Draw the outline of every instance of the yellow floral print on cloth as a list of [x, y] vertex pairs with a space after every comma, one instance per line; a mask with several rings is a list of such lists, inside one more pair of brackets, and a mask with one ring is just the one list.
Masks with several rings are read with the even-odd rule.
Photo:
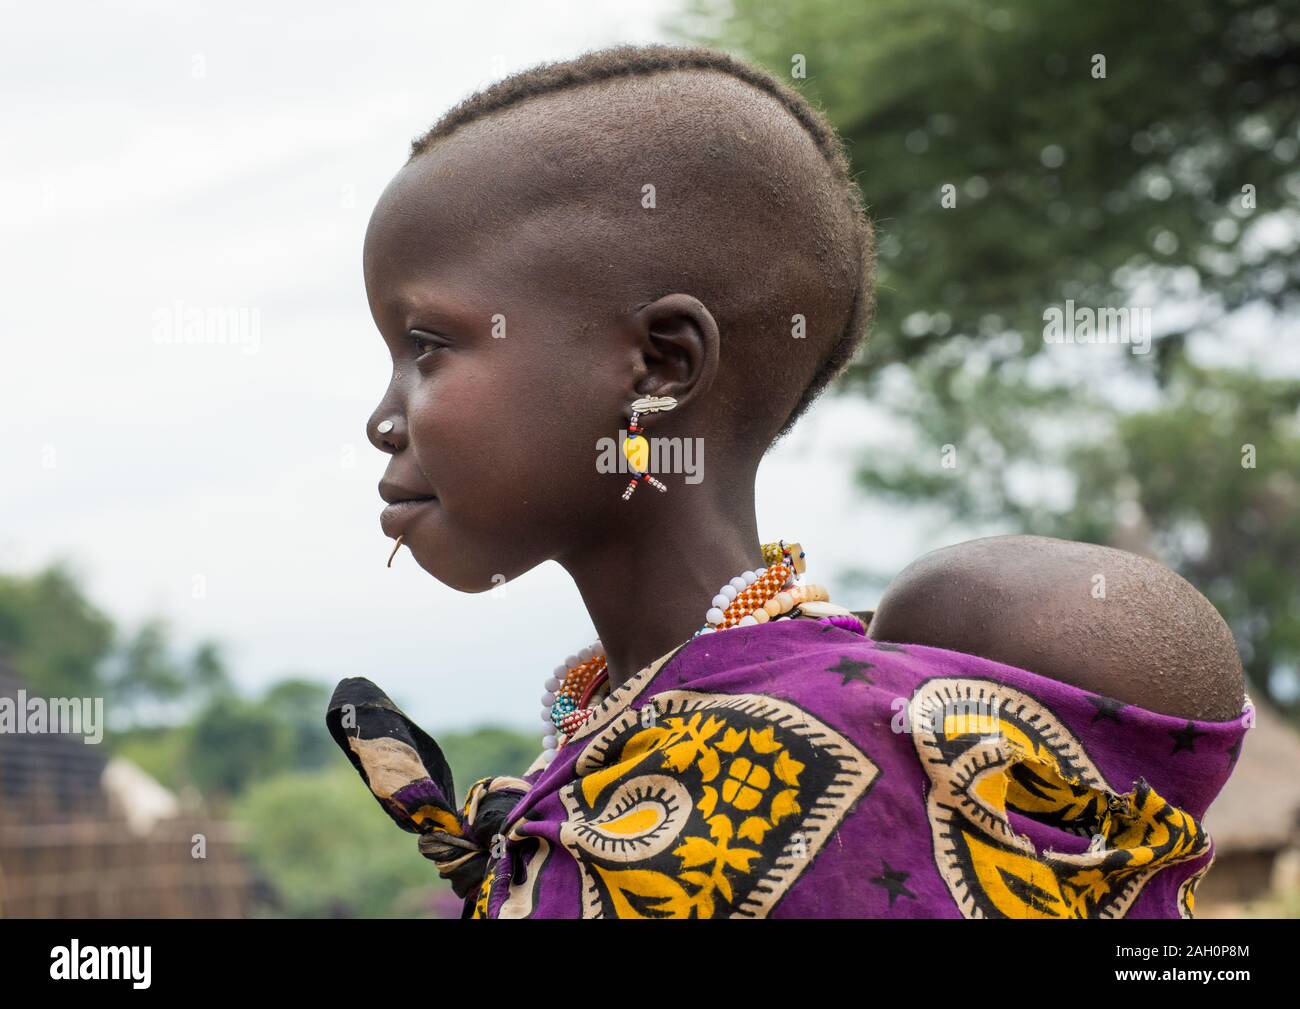
[[[948, 678], [927, 681], [911, 700], [911, 721], [916, 749], [931, 782], [928, 810], [937, 867], [965, 917], [1058, 918], [1123, 917], [1147, 880], [1162, 867], [1206, 854], [1209, 838], [1195, 818], [1168, 803], [1142, 780], [1123, 795], [1105, 780], [1081, 743], [1045, 706], [1023, 692], [990, 680]], [[1036, 851], [1029, 839], [1016, 831], [1009, 816], [1019, 815], [1062, 832], [1062, 840], [1091, 839], [1083, 852]], [[1183, 914], [1191, 914], [1193, 879], [1180, 896]]]
[[791, 619], [694, 638], [625, 680], [554, 755], [541, 754], [519, 777], [500, 775], [473, 782], [460, 805], [449, 765], [437, 744], [368, 679], [352, 677], [339, 684], [326, 715], [331, 734], [394, 823], [418, 837], [418, 847], [461, 899], [461, 917], [512, 918], [644, 917], [900, 918], [904, 917], [1188, 918], [1215, 849], [1199, 822], [1233, 771], [1254, 718], [1248, 699], [1237, 718], [1214, 722], [1170, 716], [972, 655], [871, 639], [833, 622]]
[[645, 708], [627, 710], [586, 743], [576, 765], [577, 779], [559, 793], [567, 813], [560, 840], [579, 864], [584, 917], [651, 918], [762, 917], [809, 864], [842, 817], [865, 792], [877, 774], [876, 766], [845, 738], [790, 703], [759, 695], [717, 695], [671, 690], [655, 696], [652, 719]]

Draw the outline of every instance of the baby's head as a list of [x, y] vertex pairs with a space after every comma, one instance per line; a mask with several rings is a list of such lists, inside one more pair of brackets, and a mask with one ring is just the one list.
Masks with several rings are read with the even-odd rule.
[[[401, 536], [422, 567], [456, 589], [482, 592], [549, 559], [565, 561], [646, 530], [669, 536], [674, 523], [722, 521], [752, 503], [753, 478], [761, 457], [849, 361], [862, 337], [871, 306], [872, 234], [840, 143], [825, 119], [796, 93], [761, 71], [709, 50], [626, 46], [539, 68], [503, 80], [454, 108], [420, 139], [374, 210], [365, 244], [364, 272], [372, 314], [394, 360], [391, 383], [367, 426], [372, 442], [392, 456], [380, 491], [389, 500], [425, 499], [385, 510], [384, 532]], [[706, 461], [698, 483], [665, 474], [666, 495], [644, 487], [626, 502], [620, 497], [628, 479], [601, 465], [600, 440], [619, 438], [633, 400], [649, 394], [675, 397], [677, 409], [643, 417], [649, 438], [700, 439]]]

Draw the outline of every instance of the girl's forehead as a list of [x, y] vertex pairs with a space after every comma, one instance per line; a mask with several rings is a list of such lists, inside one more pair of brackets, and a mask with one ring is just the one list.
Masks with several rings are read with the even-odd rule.
[[[558, 287], [571, 293], [606, 291], [617, 250], [610, 248], [608, 215], [589, 213], [590, 199], [579, 187], [555, 185], [519, 166], [516, 159], [500, 157], [490, 144], [474, 149], [456, 137], [410, 162], [389, 184], [372, 214], [364, 245], [364, 276], [371, 300], [398, 308], [396, 302], [410, 303], [404, 292], [454, 290], [469, 300], [505, 307], [529, 304], [535, 312], [553, 302]], [[593, 263], [599, 261], [601, 284], [592, 280]], [[630, 256], [613, 271], [621, 274], [629, 264]]]
[[376, 254], [387, 263], [413, 257], [468, 258], [485, 253], [500, 256], [502, 248], [517, 248], [523, 238], [564, 229], [551, 211], [566, 200], [561, 193], [539, 191], [534, 181], [507, 157], [497, 157], [490, 136], [480, 144], [460, 143], [457, 138], [426, 153], [401, 169], [381, 196], [370, 219], [365, 246], [367, 260]]
[[366, 237], [363, 260], [365, 283], [372, 310], [383, 326], [431, 325], [446, 311], [449, 327], [462, 318], [482, 318], [526, 312], [530, 317], [540, 318], [562, 313], [554, 294], [557, 287], [586, 289], [591, 240], [563, 209], [534, 201], [511, 200], [509, 187], [495, 188], [495, 181], [439, 172], [435, 165], [427, 169], [417, 162], [405, 168], [387, 189], [372, 215]]

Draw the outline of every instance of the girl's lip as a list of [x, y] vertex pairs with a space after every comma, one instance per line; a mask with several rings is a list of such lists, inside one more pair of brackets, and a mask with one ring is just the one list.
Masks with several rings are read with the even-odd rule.
[[381, 512], [381, 526], [385, 534], [391, 538], [401, 535], [413, 520], [424, 510], [439, 503], [437, 497], [430, 497], [406, 500], [387, 505]]

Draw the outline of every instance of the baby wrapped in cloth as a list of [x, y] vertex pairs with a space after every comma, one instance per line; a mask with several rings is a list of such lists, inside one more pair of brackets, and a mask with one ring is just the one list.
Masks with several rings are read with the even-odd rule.
[[368, 679], [347, 679], [338, 686], [327, 714], [331, 733], [394, 821], [420, 836], [420, 847], [465, 900], [466, 917], [865, 917], [1160, 918], [1192, 915], [1195, 885], [1213, 861], [1213, 843], [1199, 823], [1237, 761], [1250, 716], [1214, 723], [1170, 717], [1001, 663], [940, 648], [872, 641], [856, 621], [805, 617], [697, 637], [651, 664], [614, 691], [548, 765], [540, 759], [522, 776], [481, 779], [457, 810], [451, 772], [438, 747]]

